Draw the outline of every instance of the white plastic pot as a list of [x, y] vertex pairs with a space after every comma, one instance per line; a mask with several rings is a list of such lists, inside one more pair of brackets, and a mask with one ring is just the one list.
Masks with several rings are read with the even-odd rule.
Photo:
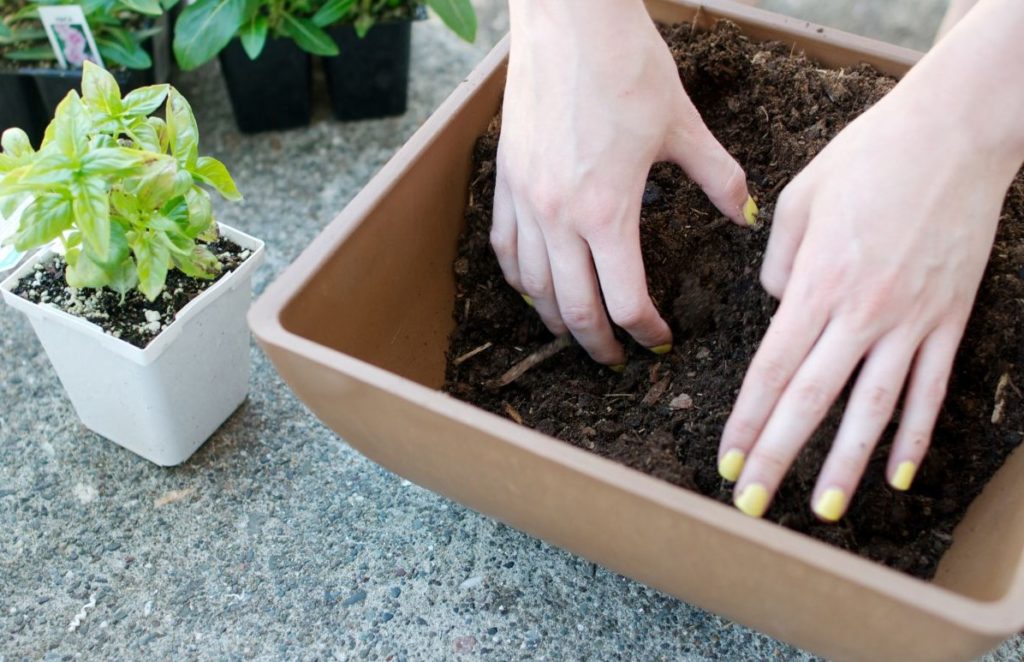
[[4, 301], [27, 315], [82, 422], [90, 429], [158, 465], [170, 466], [182, 463], [197, 450], [246, 398], [250, 371], [249, 334], [245, 317], [251, 301], [251, 275], [264, 257], [264, 242], [221, 224], [222, 235], [253, 253], [233, 272], [225, 276], [183, 308], [169, 325], [142, 350], [102, 331], [99, 326], [51, 306], [34, 303], [12, 293], [20, 278], [32, 274], [36, 264], [54, 255], [46, 249], [31, 258], [0, 285]]

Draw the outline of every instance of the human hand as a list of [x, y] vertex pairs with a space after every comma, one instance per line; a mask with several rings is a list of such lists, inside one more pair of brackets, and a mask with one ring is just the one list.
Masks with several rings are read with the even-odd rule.
[[624, 349], [614, 336], [601, 297], [613, 322], [626, 330], [638, 343], [658, 353], [667, 352], [673, 337], [649, 296], [641, 254], [639, 231], [640, 206], [648, 170], [655, 161], [670, 160], [679, 164], [727, 217], [740, 224], [752, 223], [757, 210], [748, 194], [744, 172], [707, 129], [683, 89], [672, 56], [639, 0], [514, 0], [510, 3], [512, 42], [497, 160], [497, 173], [491, 241], [507, 281], [528, 298], [552, 333], [559, 336], [569, 331], [596, 361], [618, 368], [626, 361]]
[[859, 370], [837, 434], [812, 496], [811, 508], [821, 520], [836, 521], [845, 513], [878, 439], [890, 421], [906, 381], [901, 417], [885, 473], [893, 488], [907, 490], [927, 450], [956, 353], [988, 258], [1005, 194], [1022, 161], [1020, 148], [985, 133], [998, 118], [985, 116], [984, 103], [969, 112], [945, 96], [935, 74], [912, 76], [845, 129], [785, 188], [778, 201], [760, 279], [768, 292], [782, 301], [750, 366], [719, 446], [719, 469], [725, 478], [736, 481], [735, 503], [745, 514], [763, 515], [786, 472], [858, 366]]

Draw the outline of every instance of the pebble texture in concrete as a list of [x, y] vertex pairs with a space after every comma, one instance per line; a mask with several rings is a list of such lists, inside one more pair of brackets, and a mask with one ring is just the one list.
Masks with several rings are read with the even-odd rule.
[[[26, 320], [0, 306], [0, 662], [27, 659], [356, 659], [435, 660], [462, 656], [475, 659], [807, 660], [813, 658], [787, 645], [646, 588], [465, 509], [388, 473], [359, 456], [319, 423], [291, 394], [260, 351], [252, 346], [253, 388], [248, 401], [187, 464], [161, 470], [87, 431], [77, 419]], [[221, 220], [266, 240], [269, 260], [254, 282], [258, 292], [302, 250], [456, 85], [482, 55], [429, 23], [416, 26], [410, 111], [402, 118], [344, 125], [321, 118], [306, 130], [246, 137], [236, 133], [216, 65], [176, 81], [197, 107], [204, 151], [228, 162], [247, 198], [241, 205], [216, 205]], [[1017, 638], [987, 659], [1016, 660], [1024, 654], [1024, 640]], [[501, 30], [501, 13], [488, 14], [496, 28], [484, 36], [488, 42]]]

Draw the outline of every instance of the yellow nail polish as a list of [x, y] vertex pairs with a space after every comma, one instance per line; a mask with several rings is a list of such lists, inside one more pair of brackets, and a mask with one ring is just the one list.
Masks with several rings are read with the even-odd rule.
[[822, 519], [829, 522], [835, 522], [839, 520], [845, 512], [846, 504], [846, 495], [841, 489], [835, 488], [829, 488], [823, 492], [814, 507], [814, 512]]
[[618, 373], [622, 373], [625, 371], [626, 365], [624, 362], [623, 364], [619, 364], [608, 366], [611, 371]]
[[734, 505], [745, 514], [751, 517], [758, 518], [762, 517], [767, 508], [768, 502], [768, 494], [766, 488], [759, 484], [751, 484], [744, 488], [734, 499]]
[[742, 471], [745, 461], [745, 453], [736, 449], [731, 449], [722, 457], [718, 465], [718, 470], [721, 476], [726, 480], [733, 482], [737, 481]]
[[758, 206], [752, 197], [748, 196], [747, 200], [743, 207], [743, 215], [748, 225], [756, 225], [758, 212]]
[[533, 307], [534, 303], [532, 299], [529, 295], [523, 294], [521, 295], [523, 299], [529, 306]]
[[899, 464], [891, 479], [890, 483], [893, 488], [901, 491], [905, 491], [909, 489], [915, 476], [917, 468], [916, 464], [910, 461], [904, 461]]
[[672, 348], [672, 342], [648, 348], [652, 352], [659, 355], [667, 354]]

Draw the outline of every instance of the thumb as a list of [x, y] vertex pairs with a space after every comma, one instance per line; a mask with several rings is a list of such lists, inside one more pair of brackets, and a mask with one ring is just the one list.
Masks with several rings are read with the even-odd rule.
[[688, 97], [683, 92], [683, 103], [674, 126], [666, 137], [663, 156], [679, 165], [694, 182], [698, 184], [711, 201], [724, 215], [740, 225], [754, 225], [757, 220], [757, 208], [747, 189], [746, 176], [739, 164], [725, 149], [711, 133]]

